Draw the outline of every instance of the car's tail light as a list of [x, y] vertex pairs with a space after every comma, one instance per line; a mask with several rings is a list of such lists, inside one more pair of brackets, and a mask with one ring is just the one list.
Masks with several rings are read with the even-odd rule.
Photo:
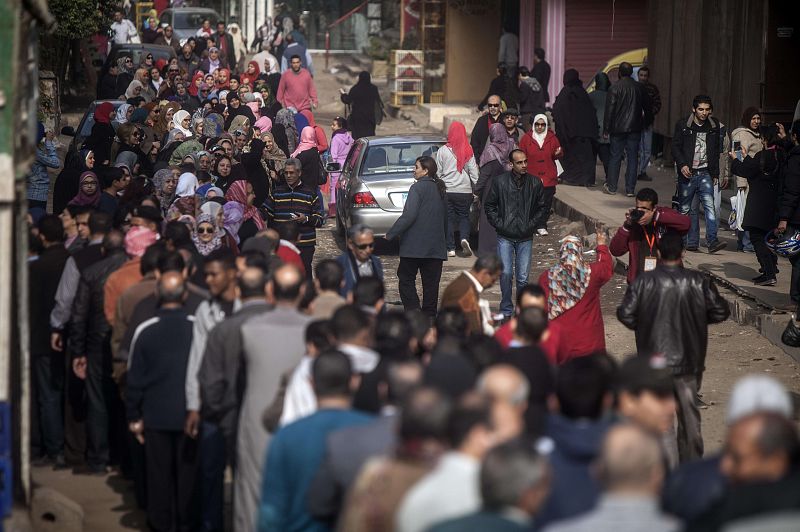
[[368, 192], [358, 192], [354, 194], [353, 199], [353, 207], [356, 208], [375, 207], [379, 207], [372, 193], [367, 191]]

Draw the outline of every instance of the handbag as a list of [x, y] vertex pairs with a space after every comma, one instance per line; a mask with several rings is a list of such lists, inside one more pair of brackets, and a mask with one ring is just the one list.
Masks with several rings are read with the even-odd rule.
[[326, 184], [328, 180], [328, 175], [326, 170], [321, 155], [318, 159], [319, 169], [319, 179], [317, 185], [321, 186]]
[[800, 328], [796, 325], [793, 317], [791, 317], [787, 325], [782, 334], [781, 339], [784, 344], [793, 347], [800, 347]]

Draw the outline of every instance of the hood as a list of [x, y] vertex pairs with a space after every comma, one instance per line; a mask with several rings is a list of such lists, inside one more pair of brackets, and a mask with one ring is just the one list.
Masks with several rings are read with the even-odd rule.
[[571, 420], [557, 414], [552, 414], [547, 417], [545, 435], [550, 438], [558, 449], [565, 455], [580, 460], [591, 460], [597, 455], [606, 432], [612, 424], [612, 420], [605, 418], [598, 420]]

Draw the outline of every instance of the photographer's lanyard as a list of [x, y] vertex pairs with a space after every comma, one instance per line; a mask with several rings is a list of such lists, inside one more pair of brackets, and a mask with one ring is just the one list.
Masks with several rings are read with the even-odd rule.
[[645, 257], [644, 264], [644, 271], [651, 271], [655, 269], [657, 264], [657, 259], [654, 254], [653, 250], [656, 240], [656, 232], [651, 236], [643, 225], [642, 229], [647, 243], [649, 247], [649, 256]]

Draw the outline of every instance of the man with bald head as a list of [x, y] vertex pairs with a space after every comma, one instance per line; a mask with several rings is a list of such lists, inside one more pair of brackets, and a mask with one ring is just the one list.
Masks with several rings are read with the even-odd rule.
[[470, 139], [470, 143], [473, 149], [476, 161], [480, 161], [481, 155], [487, 144], [489, 137], [489, 131], [492, 125], [500, 122], [502, 107], [501, 96], [495, 93], [488, 96], [486, 103], [487, 112], [479, 116], [472, 131]]
[[658, 498], [664, 478], [664, 460], [658, 439], [654, 435], [635, 425], [621, 424], [610, 429], [606, 434], [597, 463], [597, 474], [603, 487], [603, 492], [595, 508], [582, 516], [561, 522], [545, 529], [548, 532], [636, 532], [644, 530], [651, 532], [669, 532], [681, 530], [681, 525], [677, 520], [662, 513], [659, 508]]
[[247, 367], [245, 388], [237, 432], [237, 470], [234, 506], [234, 529], [244, 531], [252, 531], [256, 529], [255, 517], [258, 512], [261, 491], [263, 466], [271, 437], [261, 422], [264, 412], [275, 400], [283, 376], [289, 374], [301, 360], [305, 352], [304, 331], [311, 318], [297, 311], [302, 296], [304, 276], [295, 265], [285, 264], [277, 268], [267, 286], [267, 297], [274, 309], [252, 317], [241, 326], [241, 347], [242, 359]]
[[183, 308], [186, 292], [185, 282], [181, 273], [169, 272], [160, 277], [156, 286], [159, 303], [155, 316], [138, 327], [131, 342], [126, 401], [129, 429], [145, 447], [146, 462], [148, 523], [156, 530], [193, 529], [196, 512], [192, 505], [197, 464], [195, 459], [197, 442], [184, 434], [183, 427], [186, 414], [186, 400], [183, 387], [192, 343], [194, 320]]

